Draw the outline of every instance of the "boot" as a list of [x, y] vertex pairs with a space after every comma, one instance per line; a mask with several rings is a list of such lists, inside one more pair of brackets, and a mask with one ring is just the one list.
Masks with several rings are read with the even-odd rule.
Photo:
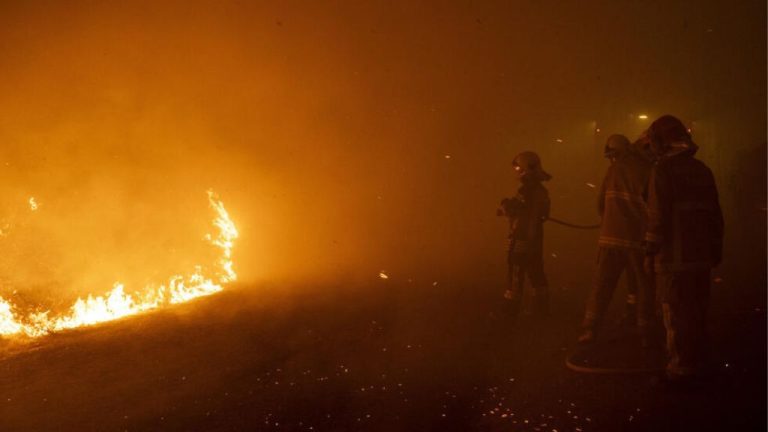
[[577, 343], [581, 345], [585, 345], [590, 344], [594, 342], [596, 338], [596, 329], [598, 328], [599, 322], [601, 319], [596, 316], [594, 312], [588, 308], [585, 314], [585, 316], [581, 324], [582, 332], [577, 339]]
[[585, 328], [581, 335], [577, 338], [577, 343], [581, 345], [585, 345], [590, 344], [594, 342], [596, 337], [594, 329], [590, 328]]

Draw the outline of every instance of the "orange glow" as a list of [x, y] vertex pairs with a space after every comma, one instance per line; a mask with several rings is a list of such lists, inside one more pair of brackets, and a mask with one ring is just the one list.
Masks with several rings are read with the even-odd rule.
[[[126, 294], [124, 285], [117, 281], [110, 291], [100, 296], [88, 295], [86, 299], [78, 298], [65, 315], [51, 317], [49, 311], [29, 313], [25, 316], [21, 316], [15, 312], [18, 308], [0, 296], [0, 335], [22, 335], [30, 337], [37, 337], [54, 332], [105, 322], [136, 314], [171, 304], [177, 304], [221, 291], [224, 284], [235, 281], [237, 277], [233, 267], [232, 251], [238, 232], [223, 204], [212, 191], [208, 191], [209, 206], [215, 213], [213, 224], [217, 231], [215, 235], [210, 234], [205, 237], [207, 241], [218, 249], [220, 254], [215, 274], [204, 274], [200, 265], [186, 276], [172, 275], [165, 284], [146, 286], [144, 290], [133, 294]], [[33, 211], [38, 207], [33, 197], [28, 200]]]

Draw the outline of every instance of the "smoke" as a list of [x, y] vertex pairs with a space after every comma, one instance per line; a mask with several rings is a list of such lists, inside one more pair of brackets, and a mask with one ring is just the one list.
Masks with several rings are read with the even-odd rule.
[[[0, 5], [0, 157], [4, 215], [24, 226], [2, 242], [14, 244], [2, 265], [3, 291], [25, 287], [30, 295], [79, 295], [117, 280], [132, 279], [139, 283], [207, 258], [201, 238], [209, 228], [204, 190], [217, 190], [242, 234], [235, 250], [236, 269], [244, 280], [375, 277], [383, 270], [394, 280], [438, 281], [457, 278], [498, 283], [503, 280], [505, 223], [494, 216], [497, 202], [517, 188], [508, 163], [518, 151], [536, 150], [554, 179], [549, 185], [554, 215], [580, 223], [596, 223], [593, 184], [599, 184], [606, 163], [601, 157], [603, 140], [613, 132], [636, 136], [646, 125], [636, 116], [672, 113], [698, 124], [702, 154], [723, 182], [736, 171], [741, 156], [765, 145], [765, 79], [764, 3], [732, 4], [726, 17], [718, 4], [641, 5], [508, 3], [315, 2], [155, 2], [123, 4], [33, 2]], [[594, 234], [547, 227], [547, 265], [556, 283], [567, 284], [572, 270], [590, 267]], [[41, 203], [34, 215], [25, 206], [32, 195]]]
[[[55, 306], [87, 293], [104, 293], [118, 280], [135, 289], [166, 280], [170, 275], [192, 271], [195, 265], [211, 263], [216, 252], [203, 240], [205, 234], [214, 230], [210, 223], [214, 216], [207, 206], [205, 181], [195, 177], [196, 166], [188, 165], [190, 179], [183, 179], [184, 171], [174, 159], [173, 151], [161, 146], [141, 148], [126, 146], [123, 137], [132, 133], [136, 125], [125, 126], [106, 121], [88, 126], [71, 123], [31, 136], [18, 135], [6, 140], [4, 151], [5, 175], [2, 187], [4, 235], [0, 240], [5, 253], [1, 263], [3, 295], [19, 294], [22, 301]], [[134, 133], [138, 142], [151, 137]]]

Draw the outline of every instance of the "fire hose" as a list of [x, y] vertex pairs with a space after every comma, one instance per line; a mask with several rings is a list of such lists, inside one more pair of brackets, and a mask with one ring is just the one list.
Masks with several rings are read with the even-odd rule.
[[563, 226], [576, 229], [596, 229], [600, 228], [601, 224], [587, 225], [583, 225], [575, 224], [568, 222], [555, 218], [550, 217], [544, 220], [546, 221], [550, 221]]
[[578, 364], [574, 358], [574, 354], [571, 354], [565, 358], [565, 365], [568, 369], [578, 373], [597, 374], [648, 374], [661, 372], [665, 369], [663, 366], [653, 367], [611, 367], [589, 366], [585, 364]]
[[[657, 367], [629, 367], [625, 368], [619, 367], [609, 367], [593, 366], [585, 364], [580, 364], [575, 358], [575, 353], [570, 353], [565, 360], [565, 366], [570, 370], [581, 373], [594, 374], [634, 374], [655, 373], [664, 369]], [[557, 218], [548, 217], [543, 221], [550, 221], [563, 226], [575, 229], [583, 229], [588, 230], [600, 228], [601, 224], [585, 225], [571, 223]], [[496, 213], [501, 216], [504, 213], [500, 210]]]

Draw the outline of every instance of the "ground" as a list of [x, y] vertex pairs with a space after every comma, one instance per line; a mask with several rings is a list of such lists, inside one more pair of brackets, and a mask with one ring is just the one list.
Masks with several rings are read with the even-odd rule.
[[714, 377], [696, 387], [679, 390], [658, 387], [651, 374], [594, 375], [572, 372], [563, 365], [577, 335], [582, 293], [553, 292], [553, 317], [544, 321], [525, 315], [514, 325], [493, 316], [497, 298], [470, 284], [415, 289], [415, 283], [399, 284], [390, 280], [364, 286], [326, 287], [278, 293], [275, 287], [243, 286], [175, 308], [86, 329], [58, 334], [31, 342], [0, 341], [0, 431], [229, 431], [286, 430], [345, 431], [355, 430], [560, 431], [766, 430], [766, 325], [764, 309], [712, 314]]

